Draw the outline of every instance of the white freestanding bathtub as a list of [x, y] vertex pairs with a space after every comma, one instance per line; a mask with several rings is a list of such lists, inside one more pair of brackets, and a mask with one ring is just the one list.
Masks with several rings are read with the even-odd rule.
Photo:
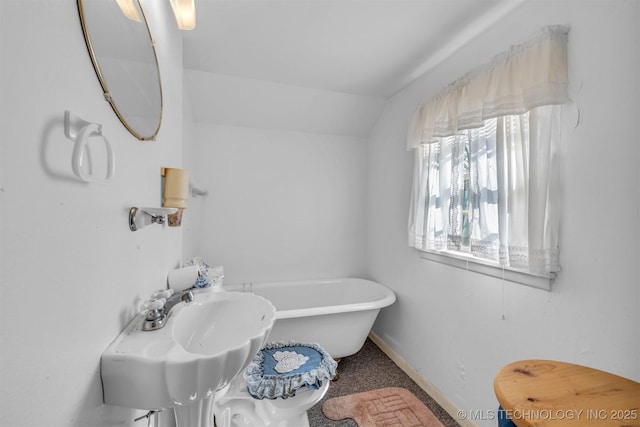
[[392, 304], [396, 298], [392, 291], [379, 283], [359, 278], [340, 278], [342, 279], [255, 283], [248, 283], [237, 285], [224, 285], [226, 291], [252, 292], [269, 299], [276, 308], [276, 321], [268, 341], [294, 341], [319, 343], [332, 357], [337, 359], [354, 354], [361, 349], [380, 310]]

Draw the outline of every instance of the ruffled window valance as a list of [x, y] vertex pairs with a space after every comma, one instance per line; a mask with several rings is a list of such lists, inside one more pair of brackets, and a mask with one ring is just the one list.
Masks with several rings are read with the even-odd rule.
[[408, 149], [439, 141], [439, 138], [455, 135], [460, 130], [483, 127], [485, 120], [502, 116], [522, 114], [538, 106], [564, 104], [568, 101], [567, 43], [569, 28], [562, 26], [547, 26], [536, 37], [497, 56], [488, 64], [472, 71], [451, 84], [429, 102], [422, 104], [414, 114], [408, 130], [407, 145]]

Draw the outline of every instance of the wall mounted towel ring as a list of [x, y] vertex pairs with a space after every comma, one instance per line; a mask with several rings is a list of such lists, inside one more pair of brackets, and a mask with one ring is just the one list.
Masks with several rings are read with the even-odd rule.
[[[111, 179], [115, 172], [115, 156], [109, 140], [102, 133], [102, 126], [99, 124], [85, 121], [69, 110], [65, 110], [65, 134], [67, 138], [75, 142], [72, 158], [72, 169], [75, 175], [84, 182], [105, 183]], [[104, 141], [106, 152], [106, 173], [104, 177], [97, 176], [92, 173], [92, 168], [88, 158], [88, 142], [90, 137], [99, 137]]]

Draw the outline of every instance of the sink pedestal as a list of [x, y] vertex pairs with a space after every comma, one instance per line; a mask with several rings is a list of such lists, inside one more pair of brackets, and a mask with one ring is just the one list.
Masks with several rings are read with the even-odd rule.
[[214, 398], [214, 393], [212, 395], [204, 399], [192, 403], [194, 404], [177, 406], [173, 407], [175, 413], [176, 427], [212, 427], [214, 424], [214, 414], [213, 410]]

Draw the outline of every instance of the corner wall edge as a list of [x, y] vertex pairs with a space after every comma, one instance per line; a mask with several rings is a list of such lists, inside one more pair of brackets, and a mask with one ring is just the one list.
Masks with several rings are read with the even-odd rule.
[[479, 427], [474, 422], [468, 419], [462, 419], [458, 416], [460, 409], [429, 381], [425, 378], [378, 335], [374, 331], [370, 331], [369, 338], [404, 372], [423, 390], [428, 394], [462, 427]]

